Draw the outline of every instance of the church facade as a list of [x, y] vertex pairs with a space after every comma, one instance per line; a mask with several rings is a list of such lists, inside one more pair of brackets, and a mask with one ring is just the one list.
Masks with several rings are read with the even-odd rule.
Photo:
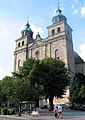
[[63, 60], [65, 62], [66, 66], [70, 71], [71, 82], [71, 84], [75, 75], [75, 73], [81, 73], [85, 74], [85, 64], [84, 62], [76, 52], [74, 52], [73, 46], [72, 33], [72, 29], [67, 22], [67, 18], [62, 14], [62, 12], [58, 6], [57, 12], [56, 10], [56, 15], [54, 16], [52, 20], [52, 24], [51, 25], [47, 27], [48, 31], [48, 36], [46, 38], [42, 38], [39, 34], [39, 33], [37, 34], [35, 39], [33, 39], [33, 31], [32, 31], [28, 22], [27, 23], [25, 26], [25, 29], [21, 31], [21, 36], [20, 38], [16, 40], [16, 47], [14, 53], [14, 71], [18, 71], [19, 67], [23, 65], [23, 63], [26, 59], [31, 58], [39, 59], [41, 60], [46, 58], [47, 57], [54, 57], [52, 58]]

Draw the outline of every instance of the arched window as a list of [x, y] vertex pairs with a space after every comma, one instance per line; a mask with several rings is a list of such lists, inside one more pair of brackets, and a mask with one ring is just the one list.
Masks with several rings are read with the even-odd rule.
[[57, 48], [55, 51], [55, 59], [59, 59], [59, 50]]
[[22, 41], [22, 46], [24, 46], [24, 41]]
[[55, 30], [53, 29], [52, 31], [52, 35], [54, 35], [55, 34]]
[[57, 33], [61, 32], [60, 31], [60, 27], [57, 28]]
[[19, 60], [18, 63], [18, 67], [21, 67], [22, 65], [21, 60]]
[[18, 44], [18, 47], [20, 47], [20, 41]]

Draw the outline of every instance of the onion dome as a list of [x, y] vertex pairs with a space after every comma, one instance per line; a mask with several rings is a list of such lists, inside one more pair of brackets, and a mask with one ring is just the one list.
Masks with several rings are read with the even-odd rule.
[[33, 37], [33, 32], [30, 27], [29, 23], [27, 21], [27, 24], [26, 24], [24, 29], [21, 31], [22, 37], [27, 36], [31, 37], [32, 39]]
[[54, 16], [52, 20], [53, 24], [63, 21], [66, 22], [67, 20], [67, 18], [63, 15], [61, 10], [60, 9], [58, 5], [58, 10], [56, 11], [56, 15]]

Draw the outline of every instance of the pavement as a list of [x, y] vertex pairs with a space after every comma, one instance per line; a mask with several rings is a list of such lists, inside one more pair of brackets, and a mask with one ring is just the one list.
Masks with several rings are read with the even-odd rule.
[[[54, 120], [58, 119], [54, 117], [54, 113], [52, 112], [43, 111], [42, 113], [41, 113], [37, 116], [33, 116], [26, 114], [22, 114], [21, 116], [15, 115], [0, 115], [0, 118], [4, 118], [3, 119], [4, 120]], [[63, 118], [61, 119], [66, 120], [85, 120], [85, 111], [78, 111], [70, 110], [67, 110], [63, 111], [63, 115], [62, 113]], [[1, 119], [0, 119], [1, 120], [3, 120]]]

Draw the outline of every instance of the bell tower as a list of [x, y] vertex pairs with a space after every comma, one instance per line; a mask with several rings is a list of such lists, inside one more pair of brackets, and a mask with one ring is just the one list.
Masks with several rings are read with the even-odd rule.
[[14, 53], [14, 71], [18, 71], [19, 67], [21, 67], [22, 66], [24, 61], [28, 58], [29, 54], [28, 53], [28, 46], [31, 42], [32, 44], [34, 40], [33, 37], [33, 32], [30, 27], [28, 20], [27, 22], [24, 29], [21, 31], [21, 37], [19, 39], [15, 40], [16, 42], [16, 47]]
[[[48, 29], [48, 40], [51, 41], [51, 48], [50, 46], [51, 50], [50, 49], [51, 53], [51, 57], [53, 57], [55, 58], [57, 56], [56, 60], [57, 59], [60, 59], [64, 61], [66, 65], [66, 66], [69, 70], [70, 71], [70, 75], [71, 89], [72, 87], [73, 79], [75, 75], [75, 69], [74, 54], [73, 44], [72, 37], [72, 31], [73, 31], [72, 29], [67, 22], [67, 18], [63, 15], [61, 9], [60, 10], [59, 5], [55, 15], [53, 16], [52, 21], [52, 25], [51, 25], [47, 27]], [[55, 55], [53, 56], [53, 53], [55, 53]]]

